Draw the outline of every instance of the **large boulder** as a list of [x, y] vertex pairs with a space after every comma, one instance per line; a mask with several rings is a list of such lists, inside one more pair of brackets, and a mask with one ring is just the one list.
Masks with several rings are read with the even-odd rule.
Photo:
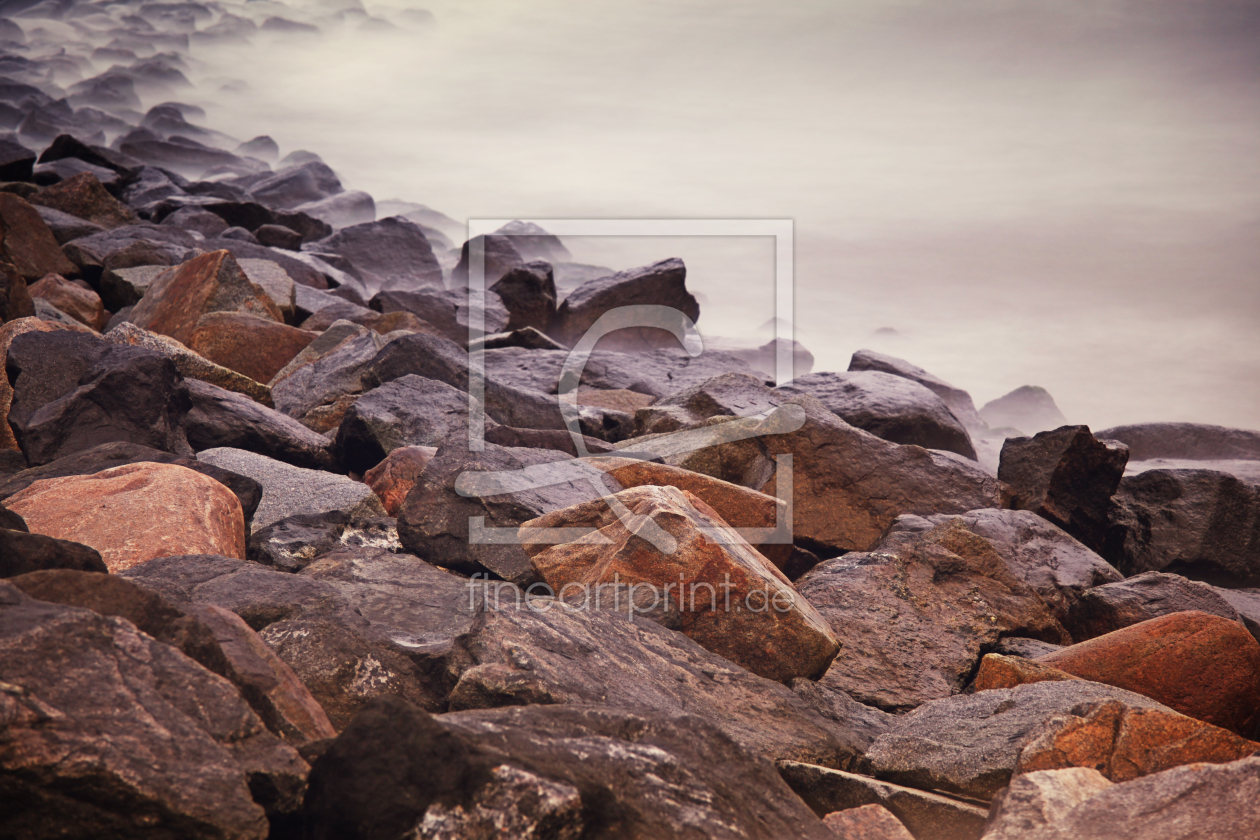
[[848, 371], [870, 371], [886, 373], [901, 377], [922, 385], [942, 399], [954, 416], [969, 430], [984, 430], [988, 426], [980, 417], [969, 393], [950, 384], [925, 370], [899, 358], [863, 349], [854, 353], [850, 361]]
[[[107, 572], [108, 568], [96, 550], [83, 544], [30, 533], [19, 515], [0, 507], [0, 578], [10, 578], [39, 570], [67, 569], [99, 573]], [[16, 518], [19, 522], [8, 522], [9, 518]], [[15, 528], [20, 523], [22, 528]]]
[[1180, 612], [1142, 622], [1037, 658], [1039, 662], [1087, 680], [1102, 682], [1145, 695], [1163, 703], [1174, 710], [1253, 739], [1260, 733], [1260, 645], [1238, 621], [1198, 612]]
[[315, 431], [323, 433], [335, 430], [341, 422], [347, 409], [362, 393], [378, 384], [372, 375], [370, 364], [380, 350], [400, 335], [382, 336], [370, 330], [340, 321], [300, 352], [271, 382], [271, 390], [276, 407]]
[[233, 370], [258, 382], [268, 382], [300, 352], [317, 337], [317, 333], [294, 327], [266, 318], [239, 312], [211, 312], [200, 318], [189, 339], [189, 348], [212, 362]]
[[443, 283], [442, 270], [423, 231], [413, 222], [401, 217], [390, 218], [346, 227], [330, 236], [308, 246], [316, 252], [337, 254], [346, 262], [349, 273], [357, 281], [356, 290], [366, 299], [383, 290], [408, 290], [423, 286], [441, 287]]
[[889, 552], [851, 553], [818, 565], [797, 582], [797, 592], [826, 618], [843, 649], [820, 682], [846, 692], [859, 701], [891, 710], [903, 710], [962, 691], [984, 652], [1006, 635], [1040, 638], [1055, 642], [1069, 639], [1043, 599], [1008, 568], [993, 546], [957, 521], [945, 523]]
[[[786, 577], [744, 541], [714, 510], [690, 492], [673, 487], [642, 486], [544, 515], [521, 526], [520, 537], [537, 573], [562, 600], [597, 609], [618, 609], [623, 585], [627, 615], [647, 618], [679, 631], [711, 650], [763, 677], [787, 682], [795, 678], [819, 678], [827, 669], [840, 647], [824, 620], [807, 601], [799, 597]], [[533, 543], [535, 537], [550, 529], [589, 530], [588, 536], [559, 544]]]
[[1153, 618], [1184, 611], [1197, 611], [1241, 622], [1240, 614], [1215, 587], [1176, 575], [1158, 572], [1147, 572], [1130, 578], [1096, 587], [1085, 592], [1071, 605], [1065, 624], [1076, 641], [1084, 641]]
[[336, 444], [345, 465], [354, 472], [364, 474], [381, 463], [390, 452], [406, 446], [435, 447], [468, 436], [470, 406], [479, 407], [467, 394], [445, 383], [413, 375], [407, 375], [381, 385], [367, 392], [348, 409], [337, 432]]
[[33, 299], [41, 299], [83, 324], [98, 332], [104, 328], [108, 320], [108, 316], [98, 295], [94, 291], [67, 280], [59, 275], [50, 274], [28, 287], [29, 293]]
[[6, 694], [6, 749], [2, 757], [7, 805], [0, 817], [0, 831], [9, 837], [210, 838], [267, 838], [267, 810], [294, 815], [307, 769], [295, 750], [272, 735], [231, 685], [175, 649], [137, 630], [131, 622], [84, 609], [31, 599], [12, 585], [0, 584], [0, 680], [14, 689]]
[[379, 463], [364, 474], [364, 481], [380, 499], [388, 515], [396, 517], [406, 498], [437, 451], [437, 447], [408, 445], [394, 449]]
[[910, 379], [877, 371], [843, 373], [821, 372], [798, 377], [779, 390], [811, 394], [848, 423], [892, 442], [954, 452], [974, 460], [976, 453], [966, 429], [936, 394]]
[[145, 330], [129, 322], [123, 321], [112, 328], [102, 337], [106, 340], [118, 344], [142, 347], [156, 352], [171, 360], [180, 374], [188, 380], [198, 380], [247, 397], [251, 400], [267, 407], [273, 406], [271, 391], [267, 386], [237, 372], [211, 362], [172, 338]]
[[1227, 586], [1254, 586], [1260, 583], [1260, 489], [1224, 472], [1204, 469], [1153, 469], [1123, 478], [1113, 501], [1107, 533], [1101, 554], [1124, 573], [1132, 575], [1147, 571], [1164, 571]]
[[250, 188], [250, 198], [265, 206], [292, 210], [302, 204], [343, 192], [343, 188], [335, 173], [325, 164], [319, 161], [309, 161], [298, 165], [286, 167], [255, 182]]
[[541, 706], [455, 713], [434, 718], [392, 697], [368, 706], [313, 765], [306, 813], [312, 840], [353, 837], [376, 840], [441, 831], [452, 836], [576, 837], [590, 835], [645, 839], [675, 836], [684, 826], [697, 836], [716, 839], [767, 840], [789, 837], [822, 840], [830, 833], [776, 775], [770, 763], [751, 757], [722, 733], [701, 720], [586, 706]]
[[[686, 268], [680, 259], [670, 259], [584, 283], [567, 296], [558, 308], [551, 330], [553, 337], [567, 346], [575, 345], [601, 317], [610, 311], [624, 306], [651, 305], [671, 309], [663, 323], [682, 329], [688, 318], [692, 323], [699, 319], [699, 303], [685, 288]], [[605, 350], [635, 351], [677, 346], [678, 340], [672, 333], [660, 328], [644, 326], [611, 332], [599, 341], [599, 346]]]
[[1012, 507], [1035, 512], [1064, 529], [1092, 549], [1100, 551], [1107, 531], [1110, 500], [1120, 484], [1130, 454], [1122, 444], [1096, 438], [1086, 426], [1066, 426], [1030, 437], [1008, 438], [1002, 446], [998, 478], [1010, 485], [1013, 493]]
[[995, 428], [1008, 427], [1020, 430], [1029, 435], [1065, 426], [1067, 422], [1051, 396], [1045, 389], [1038, 386], [1023, 386], [986, 404], [981, 408], [979, 414], [988, 425]]
[[15, 194], [5, 192], [0, 194], [0, 258], [14, 267], [18, 275], [28, 282], [33, 282], [51, 273], [67, 276], [75, 276], [79, 268], [63, 254], [54, 236], [36, 210], [24, 200]]
[[31, 204], [52, 208], [86, 220], [107, 229], [117, 228], [138, 221], [135, 213], [108, 193], [94, 174], [84, 172], [44, 188], [31, 197]]
[[[317, 513], [338, 510], [355, 515], [384, 515], [384, 509], [370, 488], [345, 476], [318, 470], [300, 468], [257, 453], [233, 448], [215, 448], [198, 453], [198, 460], [250, 477], [263, 486], [263, 496], [253, 520], [253, 528], [258, 529], [291, 515], [302, 513]], [[227, 552], [207, 551], [220, 554]]]
[[[9, 346], [16, 336], [29, 332], [49, 332], [63, 328], [61, 326], [49, 323], [32, 316], [16, 318], [0, 324], [0, 362], [6, 362]], [[7, 375], [0, 377], [0, 450], [18, 450], [19, 447], [8, 422], [8, 416], [12, 400], [13, 390]], [[3, 277], [3, 268], [0, 268], [0, 277]]]
[[36, 316], [35, 305], [30, 295], [26, 279], [11, 264], [0, 262], [0, 324]]
[[248, 559], [280, 570], [294, 572], [300, 571], [330, 552], [357, 549], [368, 549], [390, 553], [401, 551], [395, 522], [391, 519], [377, 516], [353, 516], [341, 510], [320, 513], [296, 514], [273, 523], [252, 533], [248, 542]]
[[551, 265], [546, 262], [531, 262], [511, 269], [488, 289], [496, 294], [509, 314], [508, 322], [502, 327], [502, 331], [512, 331], [531, 327], [543, 333], [547, 332], [555, 315], [558, 298]]
[[[441, 335], [462, 346], [466, 346], [488, 334], [495, 334], [504, 330], [510, 316], [495, 292], [487, 291], [474, 303], [470, 303], [468, 290], [460, 289], [417, 288], [419, 289], [384, 291], [373, 296], [369, 304], [372, 308], [385, 314], [397, 312], [409, 312], [436, 328]], [[474, 320], [480, 321], [481, 326], [475, 330], [469, 330]]]
[[523, 265], [524, 260], [514, 244], [513, 237], [492, 234], [487, 236], [478, 236], [462, 245], [458, 263], [452, 269], [450, 279], [452, 288], [462, 289], [468, 286], [472, 264], [472, 246], [479, 247], [483, 253], [484, 287], [488, 288], [512, 270]]
[[228, 447], [250, 451], [302, 468], [330, 470], [336, 466], [333, 442], [311, 430], [287, 415], [266, 407], [242, 395], [205, 382], [190, 379], [187, 383], [192, 403], [185, 424], [187, 440], [194, 451]]
[[6, 506], [24, 517], [32, 532], [85, 544], [99, 551], [110, 571], [119, 572], [155, 558], [191, 550], [245, 558], [244, 514], [239, 500], [224, 484], [192, 470], [172, 464], [140, 463], [111, 468], [88, 476], [71, 476], [38, 480], [6, 500]]
[[1100, 437], [1117, 440], [1129, 446], [1132, 461], [1161, 459], [1208, 460], [1260, 460], [1260, 431], [1230, 428], [1206, 424], [1165, 422], [1117, 426], [1097, 433]]
[[121, 346], [73, 331], [29, 332], [13, 338], [8, 350], [7, 367], [14, 391], [7, 420], [30, 465], [44, 464], [70, 453], [109, 441], [128, 441], [179, 454], [191, 454], [182, 427], [191, 403], [187, 387], [171, 361], [158, 353], [139, 347]]

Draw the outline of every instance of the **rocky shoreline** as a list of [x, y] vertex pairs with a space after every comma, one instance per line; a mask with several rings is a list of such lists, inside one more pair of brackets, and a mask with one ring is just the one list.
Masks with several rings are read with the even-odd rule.
[[[321, 27], [423, 28], [432, 17], [415, 9], [386, 20], [348, 3], [316, 13], [275, 3], [4, 2], [0, 32], [0, 476], [0, 835], [12, 838], [861, 838], [865, 840], [1143, 840], [1260, 837], [1260, 431], [1153, 422], [1098, 431], [1068, 423], [1045, 390], [1029, 386], [977, 409], [969, 394], [909, 362], [863, 349], [844, 371], [813, 371], [809, 351], [793, 344], [796, 379], [775, 385], [774, 350], [721, 340], [694, 358], [670, 331], [643, 326], [610, 333], [586, 359], [576, 389], [560, 382], [571, 348], [606, 314], [624, 306], [668, 306], [682, 332], [702, 316], [681, 259], [612, 269], [578, 264], [557, 236], [519, 221], [470, 244], [443, 213], [350, 190], [318, 156], [258, 137], [242, 142], [200, 124], [201, 109], [178, 102], [199, 45], [317, 36]], [[470, 304], [467, 278], [480, 250], [488, 291]]]

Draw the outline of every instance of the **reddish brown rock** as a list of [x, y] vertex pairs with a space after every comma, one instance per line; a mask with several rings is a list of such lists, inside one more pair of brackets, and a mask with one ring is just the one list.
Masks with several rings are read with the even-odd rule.
[[108, 469], [96, 474], [39, 480], [6, 500], [6, 506], [24, 518], [31, 532], [82, 543], [98, 550], [111, 572], [120, 572], [157, 557], [190, 554], [212, 554], [245, 559], [244, 517], [239, 499], [226, 486], [206, 476], [180, 466], [145, 462]]
[[1260, 725], [1260, 645], [1240, 623], [1201, 612], [1187, 611], [1145, 621], [1043, 656], [1036, 661], [1088, 680], [1105, 683], [1148, 696], [1179, 712], [1250, 738], [1255, 736]]
[[1010, 688], [1025, 684], [1048, 681], [1076, 680], [1080, 678], [1041, 663], [1018, 656], [1010, 656], [999, 654], [986, 654], [981, 661], [979, 670], [974, 681], [974, 691], [981, 691]]
[[[629, 529], [602, 498], [546, 514], [522, 525], [519, 532], [536, 571], [564, 600], [588, 608], [621, 608], [683, 633], [704, 647], [764, 677], [785, 682], [797, 677], [816, 678], [824, 672], [840, 648], [822, 616], [797, 594], [788, 579], [730, 528], [712, 508], [690, 492], [672, 487], [637, 487], [616, 493], [612, 498], [633, 516]], [[594, 528], [580, 539], [558, 545], [528, 544], [529, 538], [543, 528]]]
[[577, 404], [581, 406], [589, 406], [618, 411], [633, 415], [637, 410], [649, 406], [655, 401], [655, 397], [626, 389], [591, 389], [580, 391], [577, 395]]
[[57, 274], [49, 274], [29, 287], [29, 293], [34, 298], [42, 298], [59, 310], [96, 331], [100, 331], [105, 327], [109, 316], [96, 292], [72, 282]]
[[1018, 759], [1016, 774], [1073, 767], [1093, 768], [1113, 782], [1123, 782], [1179, 766], [1196, 763], [1226, 763], [1256, 754], [1260, 745], [1219, 727], [1182, 715], [1154, 708], [1143, 709], [1133, 708], [1114, 700], [1105, 700], [1085, 712], [1057, 716], [1048, 720], [1023, 748]]
[[417, 480], [437, 451], [436, 447], [424, 446], [405, 446], [394, 450], [388, 454], [386, 458], [364, 475], [364, 481], [373, 491], [381, 501], [387, 513], [391, 516], [396, 516], [407, 495], [415, 485]]
[[824, 825], [831, 829], [837, 836], [846, 840], [914, 840], [913, 836], [900, 821], [887, 808], [879, 804], [869, 804], [846, 810], [831, 812], [823, 818]]
[[[0, 325], [0, 370], [2, 370], [7, 356], [9, 346], [15, 336], [32, 331], [47, 332], [60, 329], [58, 325], [43, 321], [35, 317], [24, 317]], [[0, 375], [0, 448], [5, 449], [18, 450], [19, 446], [8, 423], [8, 417], [13, 395], [13, 390], [7, 376]]]
[[30, 203], [51, 208], [84, 219], [107, 229], [117, 228], [138, 221], [135, 213], [108, 193], [94, 174], [83, 172], [41, 190], [31, 197]]
[[0, 324], [21, 318], [32, 317], [36, 314], [33, 300], [31, 299], [26, 280], [13, 265], [0, 260]]
[[78, 274], [78, 269], [62, 252], [53, 234], [36, 210], [22, 198], [10, 193], [0, 193], [0, 257], [14, 266], [17, 272], [28, 282], [32, 282], [50, 273], [72, 276]]
[[188, 348], [211, 361], [249, 377], [258, 382], [268, 382], [302, 350], [317, 337], [318, 333], [296, 328], [272, 320], [238, 312], [213, 312], [202, 316], [192, 334]]
[[200, 255], [161, 274], [152, 283], [132, 312], [129, 320], [142, 328], [169, 336], [188, 346], [202, 316], [212, 312], [242, 312], [280, 323], [284, 320], [275, 304], [261, 287], [251, 283], [229, 251], [221, 250]]

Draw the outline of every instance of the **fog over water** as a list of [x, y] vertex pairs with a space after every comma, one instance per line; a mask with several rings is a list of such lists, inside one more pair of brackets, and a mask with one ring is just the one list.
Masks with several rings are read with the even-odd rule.
[[[816, 370], [845, 370], [851, 352], [864, 346], [901, 356], [972, 392], [978, 406], [1025, 383], [1047, 387], [1069, 420], [1100, 428], [1123, 422], [1187, 420], [1260, 428], [1260, 3], [1229, 0], [1059, 0], [1052, 2], [869, 0], [810, 2], [467, 0], [427, 3], [438, 23], [428, 29], [407, 23], [394, 5], [366, 3], [368, 11], [400, 24], [397, 32], [366, 32], [351, 23], [308, 37], [258, 35], [250, 46], [195, 47], [197, 91], [186, 97], [208, 108], [207, 124], [245, 139], [266, 132], [287, 152], [302, 147], [318, 152], [351, 188], [428, 205], [455, 218], [789, 218], [795, 222], [796, 335], [817, 356]], [[701, 329], [708, 334], [752, 337], [773, 312], [773, 241], [708, 238], [688, 240], [565, 240], [577, 260], [622, 268], [677, 255], [687, 261], [690, 287], [702, 297]], [[298, 6], [314, 18], [338, 7], [334, 2]], [[219, 90], [231, 78], [249, 82], [244, 92]]]

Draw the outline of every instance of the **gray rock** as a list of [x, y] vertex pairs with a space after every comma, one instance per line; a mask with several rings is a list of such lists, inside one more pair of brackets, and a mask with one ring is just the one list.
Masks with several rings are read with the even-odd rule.
[[286, 167], [254, 183], [250, 189], [250, 198], [266, 206], [287, 209], [293, 209], [304, 203], [321, 199], [342, 192], [343, 188], [335, 173], [326, 165], [318, 161], [310, 161], [299, 165]]
[[[504, 329], [509, 319], [508, 312], [495, 292], [487, 290], [474, 305], [470, 303], [468, 291], [463, 289], [421, 289], [383, 291], [375, 295], [369, 303], [374, 310], [384, 313], [403, 311], [410, 312], [439, 330], [443, 336], [462, 346], [467, 346], [469, 342]], [[482, 322], [480, 332], [470, 332], [470, 323], [477, 318]]]
[[1140, 461], [1131, 460], [1126, 466], [1125, 476], [1130, 476], [1153, 470], [1175, 470], [1198, 469], [1226, 473], [1233, 476], [1253, 488], [1260, 489], [1260, 460], [1221, 459], [1217, 460], [1209, 459], [1196, 460], [1190, 459], [1157, 458]]
[[458, 261], [451, 271], [450, 284], [452, 288], [461, 289], [469, 286], [469, 275], [471, 267], [471, 245], [476, 242], [483, 251], [484, 287], [488, 288], [512, 270], [524, 264], [524, 259], [514, 246], [512, 237], [492, 234], [487, 236], [478, 236], [462, 245]]
[[374, 200], [370, 194], [359, 190], [350, 190], [321, 199], [304, 203], [298, 206], [296, 210], [322, 221], [334, 227], [342, 227], [375, 221], [377, 214]]
[[374, 385], [369, 379], [371, 371], [369, 364], [390, 339], [365, 328], [358, 327], [348, 335], [340, 332], [326, 341], [316, 340], [311, 344], [334, 345], [321, 355], [319, 347], [307, 355], [307, 362], [292, 366], [303, 356], [304, 350], [272, 380], [272, 396], [277, 409], [301, 421], [318, 409], [328, 409], [341, 401], [347, 408], [353, 398]]
[[1092, 768], [1069, 768], [1028, 773], [1013, 780], [1009, 788], [1001, 793], [991, 813], [985, 836], [989, 840], [1040, 840], [1057, 835], [1057, 824], [1074, 808], [1113, 785], [1098, 771]]
[[280, 520], [254, 532], [248, 540], [247, 559], [284, 571], [298, 572], [329, 552], [348, 548], [361, 548], [377, 550], [387, 553], [397, 553], [402, 551], [395, 520], [388, 518], [352, 518], [341, 510], [317, 514], [300, 514]]
[[424, 286], [443, 286], [441, 269], [424, 234], [415, 223], [400, 217], [392, 217], [378, 221], [354, 225], [307, 246], [310, 250], [339, 254], [348, 264], [350, 273], [357, 282], [356, 287], [366, 300], [381, 290], [394, 289], [406, 290]]
[[1235, 608], [1211, 586], [1176, 575], [1157, 572], [1147, 572], [1122, 581], [1099, 586], [1086, 592], [1072, 605], [1065, 623], [1077, 643], [1153, 618], [1177, 612], [1194, 610], [1238, 621], [1242, 620]]
[[1260, 431], [1224, 427], [1205, 424], [1168, 422], [1125, 425], [1107, 429], [1098, 433], [1100, 437], [1118, 440], [1130, 447], [1132, 461], [1158, 459], [1213, 460], [1260, 460]]
[[332, 441], [312, 431], [287, 415], [266, 407], [244, 396], [204, 382], [188, 379], [187, 383], [193, 404], [184, 422], [189, 443], [195, 451], [227, 447], [250, 451], [299, 467], [331, 471], [336, 465]]
[[263, 486], [263, 498], [254, 516], [253, 528], [261, 528], [286, 517], [301, 513], [319, 513], [337, 510], [360, 516], [383, 516], [385, 512], [379, 500], [366, 485], [336, 474], [296, 467], [256, 453], [234, 448], [216, 448], [198, 452], [198, 460], [253, 478]]
[[1260, 589], [1229, 589], [1217, 587], [1213, 587], [1216, 593], [1238, 612], [1241, 620], [1251, 633], [1260, 641]]
[[988, 810], [976, 804], [880, 781], [862, 775], [796, 762], [782, 761], [777, 763], [780, 775], [819, 817], [834, 812], [875, 804], [883, 806], [908, 828], [917, 840], [978, 840], [983, 833]]
[[867, 757], [874, 775], [881, 779], [926, 790], [931, 789], [984, 799], [990, 798], [1010, 782], [1021, 750], [1038, 732], [1043, 723], [1056, 715], [1073, 714], [1084, 717], [1094, 705], [1113, 698], [1131, 708], [1171, 711], [1155, 701], [1132, 692], [1084, 680], [1035, 682], [1008, 689], [994, 689], [932, 701], [898, 718], [888, 733], [880, 736], [868, 749]]
[[941, 399], [927, 388], [909, 379], [883, 372], [862, 371], [846, 373], [820, 372], [797, 378], [779, 390], [787, 392], [807, 393], [816, 397], [828, 408], [850, 424], [895, 443], [915, 445], [954, 452], [974, 460], [977, 455], [966, 430]]
[[114, 311], [137, 304], [154, 280], [170, 266], [163, 265], [130, 267], [105, 270], [101, 279], [100, 292], [103, 303], [107, 309]]
[[[651, 265], [633, 269], [584, 283], [567, 296], [557, 309], [551, 333], [555, 339], [568, 346], [575, 345], [604, 314], [619, 307], [638, 305], [664, 306], [676, 311], [668, 319], [680, 329], [685, 325], [684, 317], [695, 323], [699, 318], [699, 303], [685, 288], [686, 268], [680, 259], [669, 259]], [[677, 346], [677, 338], [662, 329], [644, 327], [611, 332], [599, 342], [606, 350], [637, 351]]]
[[53, 208], [33, 205], [52, 233], [58, 245], [64, 245], [72, 240], [104, 232], [105, 228], [94, 223]]
[[790, 689], [815, 711], [827, 720], [844, 727], [864, 752], [876, 738], [888, 731], [895, 723], [897, 717], [877, 708], [859, 703], [844, 692], [830, 688], [812, 680], [797, 678], [790, 682]]
[[557, 303], [557, 293], [551, 265], [547, 262], [529, 262], [510, 271], [488, 288], [499, 297], [510, 316], [503, 330], [512, 331], [530, 327], [543, 333], [547, 332], [554, 317]]
[[984, 405], [979, 412], [982, 419], [991, 427], [1011, 427], [1030, 434], [1053, 429], [1066, 425], [1067, 421], [1048, 392], [1043, 388], [1036, 386], [1023, 386]]
[[1022, 657], [1028, 659], [1033, 659], [1059, 651], [1063, 646], [1037, 640], [1019, 637], [1007, 637], [1000, 640], [994, 652], [1005, 655]]
[[238, 261], [239, 266], [251, 282], [261, 287], [285, 317], [291, 320], [295, 315], [296, 284], [293, 279], [280, 264], [272, 260], [243, 258]]
[[887, 373], [908, 379], [922, 385], [942, 399], [953, 414], [969, 431], [985, 430], [988, 425], [979, 415], [968, 392], [953, 386], [925, 370], [899, 358], [863, 349], [853, 354], [848, 371], [874, 371]]

